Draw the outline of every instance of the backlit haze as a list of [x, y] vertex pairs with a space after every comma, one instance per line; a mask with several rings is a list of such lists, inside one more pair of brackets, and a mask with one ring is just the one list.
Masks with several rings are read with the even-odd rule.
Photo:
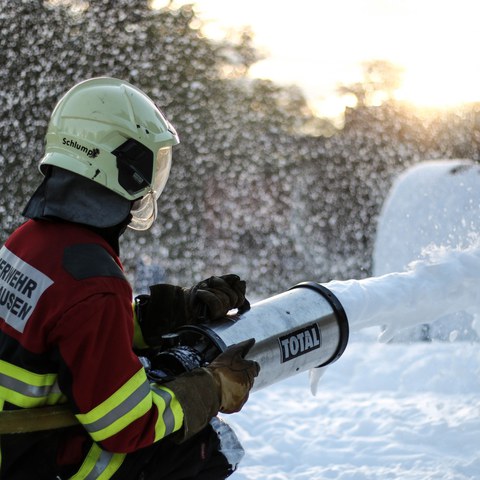
[[[267, 57], [253, 66], [250, 72], [251, 77], [268, 78], [280, 84], [297, 84], [302, 88], [314, 110], [321, 116], [335, 117], [342, 113], [347, 101], [338, 97], [335, 92], [338, 84], [350, 84], [362, 80], [361, 62], [372, 60], [385, 60], [404, 68], [403, 85], [397, 92], [397, 98], [419, 106], [434, 107], [451, 107], [465, 102], [480, 101], [480, 56], [477, 49], [480, 44], [480, 32], [478, 25], [480, 2], [473, 0], [300, 0], [293, 1], [273, 0], [202, 0], [192, 1], [174, 0], [173, 5], [193, 3], [198, 16], [205, 23], [204, 34], [217, 38], [230, 29], [249, 25], [254, 32], [255, 44]], [[168, 1], [156, 0], [156, 6], [164, 6]]]

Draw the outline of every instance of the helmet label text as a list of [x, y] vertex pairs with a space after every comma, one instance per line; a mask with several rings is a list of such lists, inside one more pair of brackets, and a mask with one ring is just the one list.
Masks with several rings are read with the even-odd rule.
[[96, 158], [100, 152], [98, 148], [90, 149], [87, 147], [78, 143], [74, 140], [72, 139], [68, 139], [64, 137], [62, 141], [63, 144], [67, 146], [75, 149], [80, 151], [85, 154], [90, 158]]

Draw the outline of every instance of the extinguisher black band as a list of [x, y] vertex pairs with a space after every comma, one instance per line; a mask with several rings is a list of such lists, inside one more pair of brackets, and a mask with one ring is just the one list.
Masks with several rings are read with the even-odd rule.
[[322, 367], [334, 362], [339, 359], [344, 352], [348, 343], [349, 337], [349, 325], [346, 313], [342, 305], [338, 299], [329, 289], [318, 283], [314, 282], [302, 282], [290, 288], [290, 290], [296, 288], [308, 288], [315, 291], [328, 301], [333, 311], [338, 322], [339, 330], [339, 342], [337, 348], [331, 357], [326, 361], [317, 367], [316, 368]]

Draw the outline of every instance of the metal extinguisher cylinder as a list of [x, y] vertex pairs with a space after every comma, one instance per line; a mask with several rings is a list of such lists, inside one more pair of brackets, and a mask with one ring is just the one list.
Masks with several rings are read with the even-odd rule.
[[252, 390], [255, 391], [312, 368], [325, 366], [337, 360], [343, 353], [348, 343], [349, 327], [344, 309], [334, 294], [322, 285], [314, 282], [305, 282], [296, 285], [289, 290], [253, 304], [249, 310], [235, 315], [229, 315], [220, 321], [200, 326], [186, 326], [181, 328], [180, 334], [195, 334], [198, 338], [197, 344], [203, 344], [203, 349], [208, 350], [214, 344], [218, 354], [229, 346], [254, 337], [256, 342], [246, 358], [257, 361], [261, 368]]

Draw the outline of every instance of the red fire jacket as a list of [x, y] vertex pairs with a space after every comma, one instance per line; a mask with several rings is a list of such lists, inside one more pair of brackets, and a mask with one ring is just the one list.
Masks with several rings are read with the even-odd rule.
[[[110, 478], [122, 463], [126, 453], [145, 447], [179, 429], [183, 421], [183, 412], [173, 392], [165, 387], [149, 383], [146, 374], [133, 350], [133, 332], [132, 291], [117, 255], [104, 239], [89, 229], [70, 223], [29, 220], [14, 232], [0, 251], [0, 408], [31, 408], [67, 402], [85, 430], [85, 436], [92, 445], [78, 475], [79, 479], [102, 471], [102, 478]], [[68, 441], [63, 447], [69, 451]]]

